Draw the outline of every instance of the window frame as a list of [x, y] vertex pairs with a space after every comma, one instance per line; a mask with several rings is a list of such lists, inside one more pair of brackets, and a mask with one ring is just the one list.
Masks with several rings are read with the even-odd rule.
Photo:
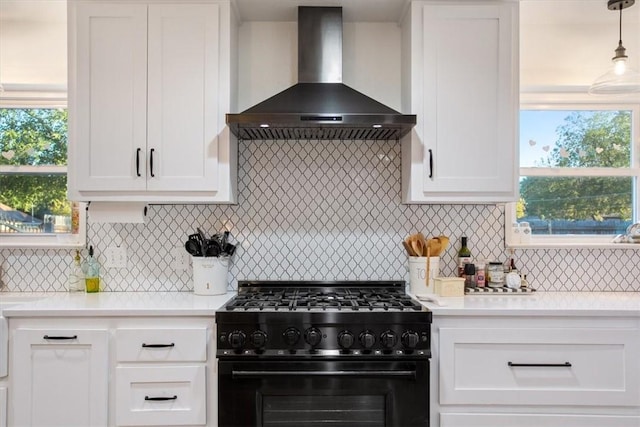
[[[519, 155], [515, 160], [518, 164], [518, 179], [522, 176], [605, 176], [630, 177], [635, 178], [633, 215], [636, 221], [640, 221], [640, 102], [630, 101], [630, 97], [595, 97], [582, 92], [539, 92], [521, 93], [520, 110], [632, 110], [631, 132], [632, 156], [630, 167], [613, 169], [601, 168], [568, 169], [560, 172], [555, 168], [532, 168], [519, 166]], [[507, 248], [514, 249], [567, 248], [599, 248], [640, 249], [640, 245], [628, 243], [612, 243], [614, 236], [610, 235], [532, 235], [530, 243], [515, 243], [511, 224], [517, 221], [516, 216], [516, 202], [505, 203], [505, 244]], [[518, 134], [518, 147], [520, 142]]]
[[[79, 221], [78, 232], [74, 234], [20, 234], [0, 233], [0, 249], [9, 248], [14, 249], [39, 248], [48, 249], [81, 248], [86, 245], [87, 231], [87, 217], [86, 212], [87, 204], [80, 202], [79, 207]], [[0, 108], [63, 108], [68, 110], [67, 97], [57, 96], [52, 97], [39, 95], [25, 96], [23, 94], [13, 97], [4, 92], [0, 98]], [[27, 166], [0, 166], [0, 173], [12, 173], [21, 172], [49, 174], [68, 174], [69, 164], [65, 166], [46, 165], [41, 167]]]

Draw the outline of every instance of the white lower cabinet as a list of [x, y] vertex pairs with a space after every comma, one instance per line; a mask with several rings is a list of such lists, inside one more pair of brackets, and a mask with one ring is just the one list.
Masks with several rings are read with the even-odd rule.
[[107, 425], [108, 403], [108, 331], [104, 329], [58, 328], [54, 327], [33, 329], [20, 328], [14, 331], [11, 349], [10, 385], [13, 417], [9, 421], [9, 426], [30, 426], [39, 427], [50, 426], [83, 427]]
[[116, 387], [115, 393], [116, 421], [117, 426], [193, 426], [207, 425], [207, 392], [206, 387], [207, 329], [194, 327], [188, 328], [160, 329], [156, 328], [138, 328], [132, 329], [120, 328], [116, 330], [116, 367], [115, 371]]
[[58, 426], [62, 427], [137, 426], [217, 426], [217, 384], [215, 358], [214, 317], [142, 317], [133, 318], [119, 317], [87, 318], [80, 317], [62, 318], [12, 318], [10, 324], [10, 345], [8, 425], [14, 427], [35, 427]]
[[432, 427], [544, 426], [549, 427], [624, 427], [640, 427], [640, 327], [638, 318], [548, 318], [543, 316], [529, 317], [436, 317], [433, 324], [433, 366], [431, 388]]
[[204, 364], [194, 366], [174, 366], [148, 367], [129, 366], [116, 368], [116, 425], [124, 426], [206, 425], [206, 377]]
[[571, 415], [527, 414], [453, 414], [443, 414], [440, 418], [440, 427], [447, 427], [560, 427], [639, 427], [639, 422], [638, 417], [628, 416]]

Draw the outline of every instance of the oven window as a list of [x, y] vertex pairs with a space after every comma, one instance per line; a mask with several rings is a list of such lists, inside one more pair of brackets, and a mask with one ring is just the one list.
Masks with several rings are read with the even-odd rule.
[[269, 427], [284, 426], [309, 427], [317, 427], [330, 425], [335, 426], [385, 427], [385, 396], [377, 395], [338, 395], [324, 396], [320, 395], [300, 396], [268, 396], [263, 396], [263, 426]]

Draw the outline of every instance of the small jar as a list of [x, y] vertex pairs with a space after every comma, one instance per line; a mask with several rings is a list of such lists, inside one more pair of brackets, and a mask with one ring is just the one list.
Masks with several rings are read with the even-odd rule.
[[487, 271], [486, 279], [489, 287], [503, 287], [505, 282], [505, 276], [503, 264], [500, 262], [491, 262], [488, 264]]
[[476, 281], [477, 287], [485, 287], [486, 285], [486, 271], [485, 262], [483, 261], [478, 261], [476, 265]]
[[505, 277], [506, 287], [510, 288], [511, 289], [519, 289], [521, 286], [521, 278], [517, 271], [512, 271], [508, 273], [507, 273]]

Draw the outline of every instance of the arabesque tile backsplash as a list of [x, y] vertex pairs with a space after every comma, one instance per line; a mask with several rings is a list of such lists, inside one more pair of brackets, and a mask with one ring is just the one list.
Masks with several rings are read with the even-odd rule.
[[[460, 236], [467, 235], [474, 258], [505, 260], [509, 255], [504, 248], [504, 207], [492, 205], [401, 205], [401, 163], [400, 146], [397, 142], [321, 141], [241, 141], [239, 150], [238, 205], [151, 205], [145, 224], [88, 224], [88, 241], [103, 262], [106, 248], [125, 245], [129, 256], [127, 269], [104, 268], [103, 291], [192, 291], [191, 269], [175, 270], [171, 250], [181, 251], [186, 237], [198, 226], [212, 233], [227, 228], [240, 245], [230, 269], [229, 287], [234, 288], [238, 280], [249, 279], [323, 280], [408, 279], [408, 263], [401, 241], [410, 233], [421, 231], [427, 236], [444, 234], [450, 236], [452, 244], [442, 257], [440, 264], [442, 275], [453, 275]], [[519, 250], [515, 252], [516, 262], [534, 288], [547, 291], [640, 291], [640, 251], [628, 249]], [[4, 249], [0, 251], [3, 291], [64, 291], [73, 250]]]

